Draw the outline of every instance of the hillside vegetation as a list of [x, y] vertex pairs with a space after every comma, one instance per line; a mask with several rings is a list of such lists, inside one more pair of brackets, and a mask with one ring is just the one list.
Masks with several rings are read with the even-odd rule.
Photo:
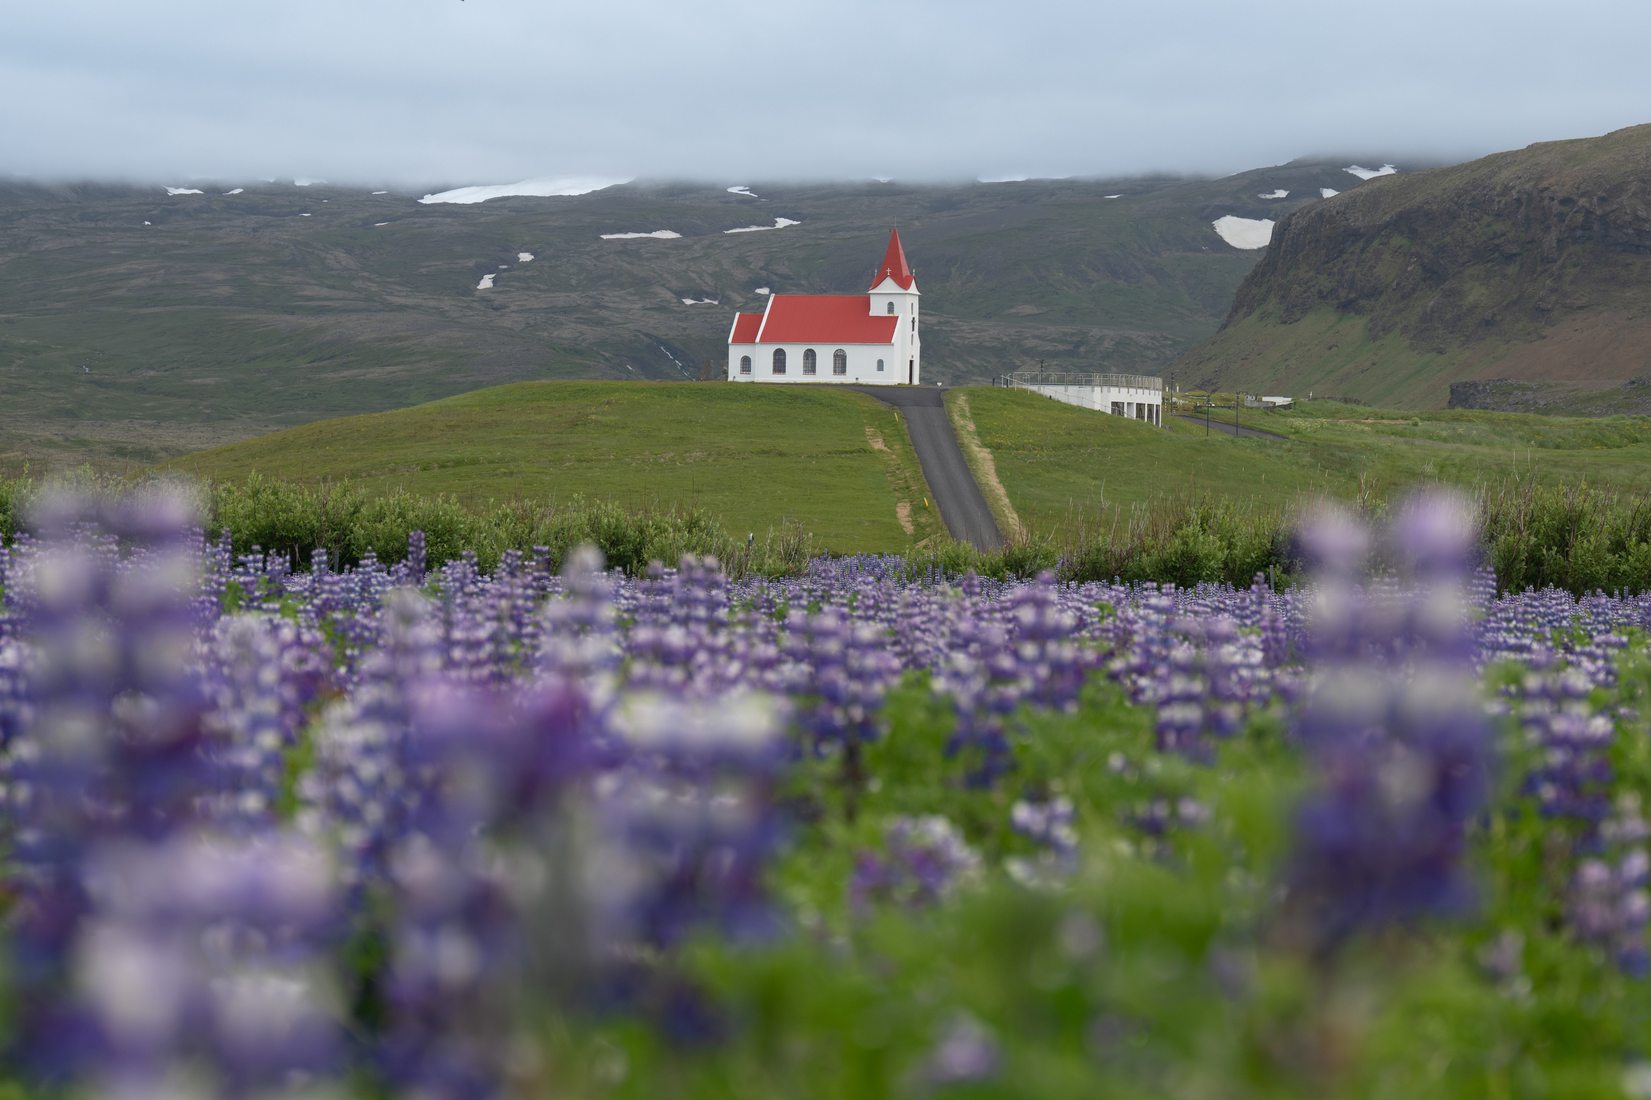
[[[930, 377], [953, 383], [1034, 364], [1155, 370], [1215, 331], [1258, 253], [1230, 248], [1210, 225], [1217, 217], [1276, 218], [1321, 192], [1363, 186], [1338, 160], [1281, 165], [1216, 180], [1159, 178], [921, 186], [897, 183], [752, 184], [748, 196], [716, 184], [633, 183], [574, 197], [497, 199], [478, 205], [421, 204], [416, 193], [280, 183], [190, 184], [205, 194], [167, 195], [162, 187], [0, 185], [0, 469], [91, 459], [126, 469], [312, 420], [398, 408], [504, 382], [561, 378], [674, 379], [696, 378], [707, 360], [720, 366], [733, 313], [763, 308], [762, 288], [781, 293], [850, 293], [863, 290], [892, 225], [899, 225], [922, 285]], [[604, 233], [677, 232], [678, 238], [603, 239]], [[729, 232], [782, 219], [801, 223], [763, 232]]]
[[324, 421], [174, 460], [164, 468], [210, 480], [236, 482], [255, 475], [298, 484], [342, 483], [373, 494], [446, 495], [474, 507], [516, 500], [543, 506], [600, 500], [636, 512], [680, 509], [700, 511], [731, 531], [757, 534], [794, 524], [817, 539], [817, 548], [841, 552], [899, 549], [943, 532], [902, 424], [894, 412], [866, 395], [831, 388], [595, 382], [542, 382], [492, 388], [399, 411]]
[[1422, 407], [1456, 405], [1587, 412], [1651, 412], [1651, 386], [1631, 383], [1651, 374], [1651, 210], [1651, 126], [1638, 126], [1596, 138], [1540, 144], [1451, 167], [1379, 178], [1352, 192], [1301, 208], [1279, 221], [1267, 253], [1237, 290], [1235, 304], [1220, 333], [1176, 364], [1176, 376], [1193, 384], [1297, 395], [1313, 392], [1374, 403]]
[[[1578, 419], [1467, 411], [1409, 414], [1318, 401], [1288, 412], [1243, 411], [1240, 419], [1283, 438], [1234, 438], [1173, 417], [1165, 430], [1065, 405], [1025, 391], [978, 387], [948, 392], [954, 416], [967, 404], [967, 420], [1025, 533], [1000, 554], [982, 555], [945, 537], [897, 414], [867, 397], [844, 390], [708, 385], [541, 383], [502, 387], [403, 411], [319, 423], [174, 461], [161, 469], [210, 479], [210, 522], [230, 530], [237, 545], [301, 554], [322, 545], [338, 560], [399, 559], [413, 530], [429, 533], [433, 559], [471, 546], [489, 563], [507, 550], [547, 546], [554, 556], [581, 542], [594, 542], [627, 571], [686, 553], [716, 553], [737, 572], [795, 571], [814, 552], [906, 552], [911, 568], [1026, 576], [1049, 568], [1068, 578], [1245, 582], [1261, 571], [1281, 582], [1297, 568], [1289, 538], [1298, 504], [1324, 494], [1376, 514], [1417, 483], [1444, 482], [1473, 491], [1482, 503], [1487, 555], [1506, 585], [1643, 590], [1651, 583], [1651, 422], [1643, 418]], [[0, 535], [17, 508], [0, 499]]]
[[[1228, 501], [1271, 512], [1285, 511], [1305, 495], [1325, 495], [1356, 502], [1378, 502], [1420, 483], [1439, 482], [1471, 489], [1500, 488], [1513, 483], [1638, 495], [1651, 493], [1651, 419], [1636, 417], [1587, 419], [1459, 410], [1396, 412], [1322, 401], [1279, 412], [1241, 411], [1240, 422], [1285, 436], [1274, 439], [1207, 434], [1202, 423], [1166, 416], [1166, 430], [1066, 405], [1027, 391], [976, 387], [950, 392], [950, 402], [966, 397], [980, 442], [992, 453], [998, 478], [1031, 533], [1066, 541], [1178, 502], [1201, 499]], [[1231, 408], [1215, 414], [1230, 422]]]

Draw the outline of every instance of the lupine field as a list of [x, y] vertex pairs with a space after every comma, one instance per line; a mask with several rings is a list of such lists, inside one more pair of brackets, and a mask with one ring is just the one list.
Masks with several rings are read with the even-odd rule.
[[1328, 509], [1305, 517], [1296, 538], [1311, 575], [1284, 590], [918, 576], [897, 558], [817, 559], [800, 577], [727, 579], [715, 561], [690, 559], [634, 577], [604, 571], [594, 552], [506, 554], [490, 572], [465, 557], [428, 569], [420, 536], [394, 566], [240, 553], [200, 527], [184, 498], [156, 489], [121, 498], [45, 496], [0, 562], [0, 1097], [1288, 1097], [1651, 1097], [1651, 805], [1651, 596], [1501, 591], [1480, 558], [1472, 508], [1449, 495], [1414, 496], [1374, 524]]

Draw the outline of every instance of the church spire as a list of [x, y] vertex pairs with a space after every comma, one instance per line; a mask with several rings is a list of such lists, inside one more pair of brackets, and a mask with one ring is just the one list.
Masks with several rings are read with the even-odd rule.
[[885, 255], [872, 280], [873, 289], [886, 279], [891, 278], [904, 290], [910, 290], [914, 286], [915, 278], [906, 259], [897, 229], [891, 229], [891, 234]]

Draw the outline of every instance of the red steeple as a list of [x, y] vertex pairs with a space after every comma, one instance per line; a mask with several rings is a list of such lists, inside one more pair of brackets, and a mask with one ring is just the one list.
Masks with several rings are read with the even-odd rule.
[[892, 278], [903, 290], [910, 290], [916, 281], [906, 259], [897, 230], [892, 228], [887, 250], [872, 280], [873, 289], [887, 278]]

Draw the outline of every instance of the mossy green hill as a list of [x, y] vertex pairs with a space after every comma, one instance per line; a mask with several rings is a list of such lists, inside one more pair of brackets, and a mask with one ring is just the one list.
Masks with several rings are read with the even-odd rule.
[[821, 547], [840, 552], [902, 549], [943, 531], [903, 427], [896, 413], [864, 394], [821, 387], [764, 387], [717, 384], [542, 382], [491, 388], [403, 410], [323, 421], [177, 459], [165, 468], [223, 482], [255, 475], [303, 483], [346, 482], [375, 491], [449, 495], [467, 503], [607, 501], [638, 510], [678, 507], [704, 510], [732, 530], [759, 534], [793, 523], [813, 534]]
[[[944, 534], [900, 418], [864, 394], [832, 388], [653, 383], [555, 382], [501, 386], [398, 411], [319, 422], [175, 460], [166, 468], [225, 483], [254, 475], [301, 483], [348, 483], [371, 492], [447, 495], [476, 508], [491, 502], [570, 503], [576, 498], [634, 509], [697, 508], [735, 532], [765, 533], [794, 523], [832, 551], [899, 551]], [[1651, 495], [1651, 418], [1586, 419], [1450, 410], [1410, 414], [1319, 401], [1285, 412], [1242, 411], [1242, 421], [1283, 438], [1234, 438], [1175, 417], [1163, 429], [1070, 406], [1024, 391], [971, 386], [947, 393], [955, 414], [965, 404], [970, 431], [989, 455], [1004, 495], [1031, 538], [1064, 541], [1104, 536], [1108, 530], [1203, 499], [1277, 517], [1308, 495], [1376, 502], [1419, 482], [1443, 482], [1473, 489], [1524, 483]]]
[[1651, 412], [1651, 126], [1638, 126], [1595, 138], [1545, 143], [1451, 167], [1376, 179], [1354, 191], [1299, 208], [1279, 220], [1265, 256], [1240, 285], [1232, 311], [1220, 333], [1182, 358], [1172, 370], [1183, 383], [1300, 396], [1311, 392], [1385, 405], [1478, 407], [1587, 412]]

